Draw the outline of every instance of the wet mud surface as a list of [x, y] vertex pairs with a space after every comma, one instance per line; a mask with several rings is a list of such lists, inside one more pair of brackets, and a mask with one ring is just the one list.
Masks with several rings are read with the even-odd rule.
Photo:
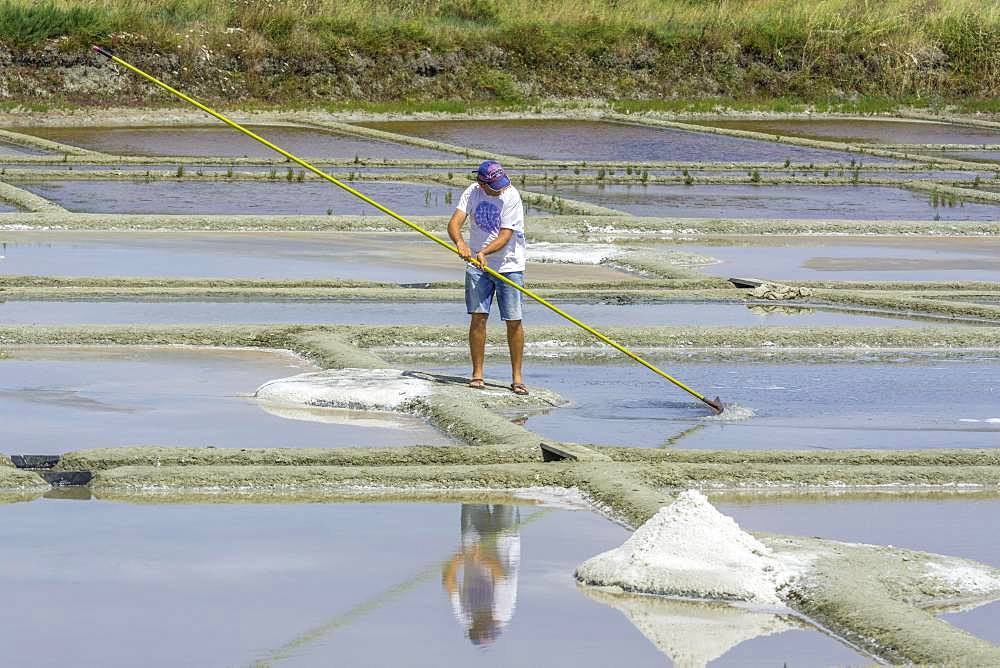
[[492, 121], [403, 121], [364, 123], [365, 127], [532, 159], [571, 160], [612, 160], [702, 162], [783, 162], [787, 160], [803, 164], [841, 162], [848, 165], [852, 159], [867, 162], [880, 162], [875, 158], [845, 153], [663, 128], [654, 128], [612, 122], [555, 120], [500, 120]]
[[889, 186], [846, 185], [842, 186], [778, 185], [582, 185], [534, 186], [537, 191], [591, 203], [639, 216], [695, 218], [724, 218], [755, 219], [759, 218], [835, 220], [844, 219], [869, 220], [908, 220], [979, 221], [995, 219], [1000, 212], [1000, 206], [976, 202], [933, 205], [927, 194]]
[[[664, 360], [662, 369], [710, 397], [720, 396], [724, 402], [752, 408], [756, 417], [738, 421], [707, 419], [706, 407], [640, 366], [531, 363], [525, 372], [526, 383], [554, 389], [571, 402], [570, 406], [527, 418], [525, 426], [545, 436], [571, 442], [668, 448], [753, 449], [844, 449], [867, 448], [910, 449], [933, 448], [988, 448], [1000, 446], [1000, 416], [995, 397], [1000, 388], [1000, 360], [993, 356], [963, 360], [910, 360], [903, 351], [894, 363], [750, 363], [704, 364]], [[458, 365], [446, 368], [448, 372], [467, 374], [468, 370]], [[487, 360], [487, 368], [502, 369], [504, 362]]]
[[[279, 154], [234, 130], [221, 125], [166, 127], [161, 126], [85, 128], [81, 127], [39, 127], [17, 130], [38, 137], [108, 154], [131, 156], [201, 156], [282, 158]], [[248, 125], [247, 128], [289, 152], [307, 158], [352, 158], [356, 157], [378, 158], [451, 159], [455, 155], [424, 148], [337, 133], [333, 131], [287, 126]]]
[[[105, 276], [306, 279], [336, 278], [404, 283], [464, 280], [464, 266], [460, 259], [410, 232], [366, 234], [362, 233], [307, 233], [285, 232], [266, 233], [154, 232], [0, 232], [0, 273], [27, 275]], [[527, 280], [607, 281], [628, 278], [629, 274], [608, 267], [533, 263], [526, 274]]]
[[137, 348], [5, 348], [6, 358], [0, 360], [0, 440], [6, 453], [57, 454], [85, 447], [131, 446], [140, 444], [226, 447], [334, 447], [376, 442], [386, 445], [449, 443], [448, 439], [421, 420], [397, 415], [262, 405], [250, 399], [257, 387], [268, 380], [315, 369], [291, 354], [241, 350]]
[[695, 123], [707, 126], [759, 132], [767, 134], [856, 143], [905, 144], [1000, 144], [1000, 131], [988, 128], [941, 123], [903, 120], [887, 120], [833, 119], [805, 120], [786, 119], [782, 120], [736, 120], [701, 122]]
[[[244, 214], [367, 215], [381, 218], [384, 214], [350, 194], [325, 182], [287, 182], [283, 177], [272, 182], [256, 182], [120, 181], [108, 182], [86, 181], [54, 181], [24, 184], [24, 189], [51, 200], [71, 211], [83, 213], [146, 214]], [[388, 182], [348, 183], [387, 207], [405, 215], [451, 215], [462, 191], [446, 186]]]

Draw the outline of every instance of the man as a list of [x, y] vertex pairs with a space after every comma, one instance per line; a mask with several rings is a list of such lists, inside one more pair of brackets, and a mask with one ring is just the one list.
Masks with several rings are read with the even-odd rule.
[[[511, 390], [517, 395], [528, 395], [528, 390], [522, 379], [522, 363], [524, 340], [522, 321], [522, 295], [520, 291], [483, 271], [482, 267], [487, 266], [519, 285], [523, 285], [525, 257], [524, 212], [520, 195], [498, 162], [490, 160], [482, 163], [477, 170], [477, 181], [465, 190], [449, 223], [448, 231], [462, 258], [468, 262], [465, 278], [465, 294], [467, 310], [471, 316], [469, 339], [472, 373], [469, 387], [484, 389], [484, 364], [487, 321], [495, 294], [500, 314], [506, 325], [512, 372]], [[469, 244], [462, 236], [462, 226], [471, 215]]]

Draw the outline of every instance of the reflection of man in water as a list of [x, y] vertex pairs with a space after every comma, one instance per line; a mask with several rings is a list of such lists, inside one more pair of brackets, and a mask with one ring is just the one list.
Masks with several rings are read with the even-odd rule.
[[476, 645], [485, 645], [494, 641], [502, 632], [513, 616], [516, 601], [517, 581], [520, 557], [519, 512], [515, 505], [471, 505], [463, 504], [461, 514], [462, 540], [461, 551], [455, 554], [444, 566], [442, 579], [444, 587], [450, 598], [456, 618], [466, 628], [470, 641]]

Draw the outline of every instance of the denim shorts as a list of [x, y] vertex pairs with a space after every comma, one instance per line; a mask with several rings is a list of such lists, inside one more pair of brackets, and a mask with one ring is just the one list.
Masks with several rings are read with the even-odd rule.
[[[490, 312], [495, 293], [497, 298], [501, 319], [505, 321], [522, 320], [522, 293], [511, 286], [475, 267], [467, 266], [465, 280], [465, 297], [467, 308], [469, 314]], [[523, 272], [511, 272], [501, 274], [519, 285], [523, 285]]]

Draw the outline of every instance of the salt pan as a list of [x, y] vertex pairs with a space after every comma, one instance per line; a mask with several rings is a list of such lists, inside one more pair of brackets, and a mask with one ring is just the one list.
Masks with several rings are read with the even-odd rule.
[[414, 401], [431, 394], [433, 382], [414, 373], [390, 369], [334, 369], [325, 371], [306, 373], [270, 381], [259, 387], [255, 393], [257, 399], [280, 403], [364, 410], [401, 411]]

